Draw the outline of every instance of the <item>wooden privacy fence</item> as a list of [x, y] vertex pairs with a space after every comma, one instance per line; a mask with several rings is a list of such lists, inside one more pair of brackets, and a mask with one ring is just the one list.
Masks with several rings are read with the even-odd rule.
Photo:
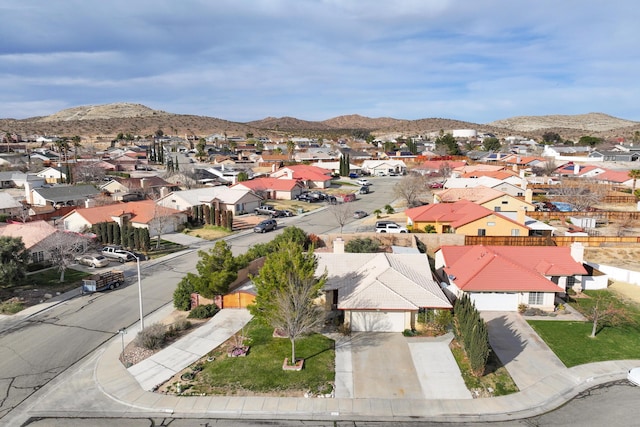
[[569, 246], [575, 242], [579, 242], [588, 247], [612, 246], [629, 245], [640, 245], [640, 237], [636, 236], [625, 236], [621, 237], [615, 236], [554, 236], [550, 237], [516, 236], [465, 236], [465, 245], [509, 246]]
[[555, 219], [562, 220], [571, 217], [585, 217], [594, 218], [611, 221], [612, 220], [640, 220], [640, 211], [604, 211], [582, 212], [557, 212], [535, 211], [527, 211], [526, 215], [532, 218], [537, 219], [542, 221]]

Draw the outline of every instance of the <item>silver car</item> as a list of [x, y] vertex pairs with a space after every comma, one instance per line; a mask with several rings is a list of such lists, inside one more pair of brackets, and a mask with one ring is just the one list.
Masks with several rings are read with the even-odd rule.
[[75, 259], [79, 264], [84, 265], [95, 268], [100, 267], [105, 267], [109, 265], [109, 259], [103, 255], [99, 255], [85, 254]]

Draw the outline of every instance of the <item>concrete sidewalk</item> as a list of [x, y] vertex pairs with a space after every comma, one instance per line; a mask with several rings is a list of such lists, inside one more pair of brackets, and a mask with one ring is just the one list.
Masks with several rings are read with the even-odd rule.
[[[274, 397], [196, 396], [182, 397], [146, 391], [119, 360], [121, 349], [121, 337], [116, 337], [66, 378], [57, 378], [29, 410], [29, 416], [118, 417], [127, 416], [136, 417], [155, 416], [193, 418], [210, 417], [233, 419], [243, 418], [269, 420], [311, 420], [411, 422], [469, 422], [476, 421], [491, 422], [511, 420], [536, 416], [559, 407], [581, 392], [603, 383], [625, 379], [629, 369], [640, 365], [640, 360], [612, 361], [583, 365], [569, 369], [565, 368], [551, 374], [539, 371], [539, 380], [517, 393], [503, 397], [472, 399], [467, 398], [449, 399], [412, 399], [350, 398], [348, 384], [343, 395], [335, 398]], [[172, 311], [169, 305], [148, 318], [148, 322], [158, 321]], [[336, 382], [349, 383], [349, 367], [345, 366], [341, 375], [336, 374]], [[347, 352], [350, 344], [342, 343], [343, 361], [348, 361]], [[135, 337], [125, 335], [129, 341]]]
[[176, 374], [195, 362], [226, 341], [250, 321], [253, 316], [245, 309], [223, 309], [212, 318], [194, 331], [186, 335], [171, 345], [128, 369], [129, 373], [133, 376], [143, 389], [147, 391], [153, 390]]

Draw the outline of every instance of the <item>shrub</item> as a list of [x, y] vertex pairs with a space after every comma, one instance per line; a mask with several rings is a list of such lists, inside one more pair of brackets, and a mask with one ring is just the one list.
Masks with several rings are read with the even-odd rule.
[[380, 244], [377, 240], [369, 238], [357, 238], [349, 241], [345, 246], [345, 252], [352, 253], [373, 253], [378, 252], [379, 246]]
[[523, 303], [520, 303], [518, 306], [518, 312], [522, 314], [523, 313], [528, 309], [528, 305]]
[[209, 304], [207, 305], [202, 305], [198, 306], [191, 310], [187, 317], [190, 318], [201, 319], [213, 317], [220, 309], [214, 304]]
[[173, 302], [174, 306], [177, 310], [186, 311], [191, 308], [191, 295], [195, 290], [195, 286], [191, 282], [188, 277], [184, 277], [178, 284], [174, 292], [173, 297]]
[[435, 316], [434, 323], [433, 321], [435, 327], [438, 332], [444, 333], [451, 326], [453, 318], [451, 311], [447, 310], [439, 310]]
[[179, 334], [181, 332], [190, 329], [192, 325], [192, 323], [185, 318], [181, 318], [169, 326], [167, 333], [167, 336], [175, 336]]
[[139, 332], [136, 338], [136, 346], [142, 347], [146, 349], [153, 350], [161, 348], [164, 343], [166, 339], [167, 333], [167, 329], [165, 325], [161, 323], [155, 323], [150, 326], [146, 328]]
[[436, 233], [436, 229], [434, 225], [430, 224], [429, 224], [424, 227], [425, 234], [426, 233]]
[[417, 331], [410, 329], [406, 329], [403, 331], [403, 335], [406, 337], [413, 337], [417, 335]]
[[23, 301], [22, 301], [17, 298], [12, 298], [8, 300], [0, 303], [0, 314], [14, 314], [24, 309], [24, 305]]

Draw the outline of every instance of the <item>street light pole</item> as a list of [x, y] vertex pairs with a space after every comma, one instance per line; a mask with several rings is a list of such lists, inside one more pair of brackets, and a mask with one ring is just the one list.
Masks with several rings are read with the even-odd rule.
[[140, 260], [139, 256], [129, 251], [123, 250], [123, 251], [135, 257], [137, 265], [137, 280], [138, 284], [139, 302], [140, 329], [140, 332], [144, 330], [143, 302], [142, 293], [141, 279]]
[[123, 364], [127, 365], [126, 364], [125, 355], [124, 338], [124, 334], [126, 334], [126, 328], [122, 328], [117, 331], [121, 336], [122, 342], [122, 356], [121, 354]]

